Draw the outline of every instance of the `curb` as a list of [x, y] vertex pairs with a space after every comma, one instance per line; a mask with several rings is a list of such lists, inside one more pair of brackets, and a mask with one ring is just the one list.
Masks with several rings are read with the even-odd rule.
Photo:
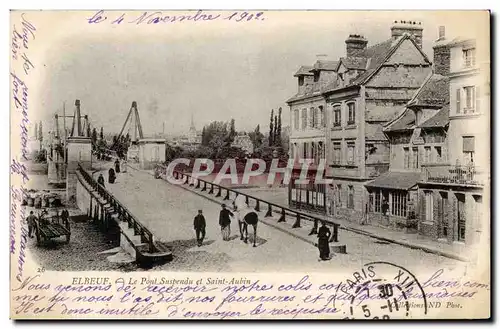
[[415, 244], [405, 241], [389, 238], [376, 234], [366, 231], [342, 225], [341, 228], [351, 232], [367, 236], [381, 240], [400, 245], [413, 249], [417, 249], [429, 253], [436, 254], [440, 256], [465, 262], [471, 261], [466, 257], [461, 256], [454, 253], [439, 250], [429, 247], [421, 245]]

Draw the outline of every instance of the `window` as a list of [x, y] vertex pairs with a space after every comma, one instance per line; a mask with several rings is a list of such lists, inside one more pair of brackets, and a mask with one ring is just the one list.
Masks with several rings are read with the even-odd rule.
[[431, 155], [431, 147], [426, 147], [428, 146], [424, 147], [424, 161], [427, 165], [427, 163], [431, 163], [432, 162]]
[[308, 144], [306, 141], [303, 145], [303, 159], [307, 159], [308, 157]]
[[417, 147], [413, 147], [412, 150], [412, 168], [415, 169], [419, 168], [418, 152], [418, 148]]
[[474, 112], [475, 98], [475, 90], [474, 86], [466, 86], [468, 87], [464, 87], [465, 103], [464, 113], [469, 113]]
[[338, 105], [333, 108], [334, 119], [333, 124], [335, 126], [340, 126], [341, 124], [341, 107]]
[[463, 142], [463, 152], [464, 164], [470, 164], [474, 163], [475, 143], [475, 137], [473, 136], [464, 136], [463, 138], [462, 136]]
[[409, 169], [410, 167], [410, 159], [409, 148], [407, 147], [405, 147], [403, 148], [404, 152], [404, 169]]
[[442, 150], [441, 146], [435, 146], [436, 162], [441, 162], [442, 160]]
[[315, 160], [316, 162], [316, 146], [315, 148], [316, 144], [313, 142], [311, 142], [311, 154], [310, 158]]
[[352, 103], [348, 103], [348, 122], [346, 123], [350, 124], [354, 124], [355, 122], [355, 104], [353, 101]]
[[337, 184], [336, 188], [337, 190], [337, 206], [342, 206], [342, 200], [341, 196], [342, 192], [342, 186], [341, 184]]
[[466, 86], [456, 90], [456, 113], [461, 114], [476, 113], [479, 109], [479, 99], [477, 99], [476, 95], [479, 94], [479, 88], [474, 86]]
[[302, 109], [302, 130], [305, 130], [307, 127], [307, 109]]
[[299, 114], [299, 110], [298, 109], [294, 110], [294, 126], [297, 131], [300, 127], [299, 126], [299, 121], [300, 119]]
[[475, 66], [475, 49], [473, 48], [469, 49], [465, 49], [463, 50], [463, 54], [464, 66], [467, 68]]
[[424, 192], [425, 204], [425, 220], [429, 222], [432, 222], [433, 220], [433, 195], [431, 191], [426, 191]]
[[325, 115], [323, 106], [319, 106], [318, 108], [320, 117], [320, 127], [325, 127]]
[[348, 143], [347, 144], [347, 163], [353, 165], [355, 162], [355, 144], [354, 142], [350, 142]]
[[337, 142], [333, 143], [333, 156], [332, 163], [337, 165], [341, 163], [341, 144], [340, 142]]
[[391, 214], [395, 216], [402, 217], [406, 217], [407, 213], [407, 192], [405, 191], [394, 191], [396, 192], [391, 192], [391, 202], [392, 200]]
[[381, 207], [382, 202], [380, 201], [382, 200], [380, 191], [376, 191], [375, 198], [375, 212], [380, 213], [382, 208]]
[[318, 142], [318, 149], [317, 151], [318, 155], [318, 159], [323, 159], [324, 157], [324, 155], [323, 142], [319, 141], [321, 142]]
[[298, 81], [299, 86], [303, 86], [304, 84], [304, 78], [303, 76], [299, 76]]
[[314, 107], [310, 109], [310, 128], [314, 128], [315, 127], [317, 122], [316, 114], [316, 110]]
[[348, 194], [347, 207], [353, 209], [354, 207], [354, 189], [352, 185], [349, 185], [348, 188]]

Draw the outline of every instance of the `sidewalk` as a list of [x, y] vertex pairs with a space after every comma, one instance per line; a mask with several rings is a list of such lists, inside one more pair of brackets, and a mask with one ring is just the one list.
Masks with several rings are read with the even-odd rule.
[[[466, 246], [460, 243], [451, 244], [430, 239], [430, 238], [414, 233], [408, 233], [397, 231], [382, 227], [369, 225], [362, 225], [337, 216], [334, 220], [340, 224], [342, 229], [369, 236], [381, 240], [411, 248], [418, 249], [446, 257], [463, 261], [470, 260], [464, 255], [467, 251]], [[272, 193], [272, 202], [282, 205], [287, 206], [287, 193], [286, 188], [282, 188], [280, 192], [279, 189], [273, 188], [271, 189], [253, 189], [237, 190], [252, 195], [259, 196], [267, 200], [265, 195]], [[305, 210], [300, 210], [305, 213], [328, 219], [332, 219], [322, 215]]]
[[[341, 225], [341, 229], [373, 238], [390, 243], [396, 244], [413, 249], [417, 249], [429, 253], [466, 262], [468, 261], [466, 245], [457, 243], [451, 244], [430, 239], [424, 236], [399, 231], [395, 231], [382, 227], [367, 225], [361, 225], [343, 218], [336, 217], [334, 220]], [[315, 244], [315, 235], [309, 235], [313, 223], [303, 220], [301, 229], [294, 229], [291, 227], [293, 223], [292, 219], [287, 215], [287, 223], [277, 223], [278, 214], [273, 214], [273, 217], [263, 217], [262, 221], [265, 223], [304, 241]], [[288, 207], [286, 188], [247, 188], [243, 189], [235, 188], [234, 190], [261, 198], [280, 205]], [[212, 196], [205, 195], [191, 188], [187, 188], [192, 192], [216, 202], [223, 199], [216, 199]], [[305, 210], [300, 211], [321, 218], [330, 219], [332, 218]], [[340, 232], [340, 239], [342, 242], [342, 232]], [[131, 166], [132, 169], [141, 170], [136, 168]], [[153, 171], [148, 171], [151, 175]]]

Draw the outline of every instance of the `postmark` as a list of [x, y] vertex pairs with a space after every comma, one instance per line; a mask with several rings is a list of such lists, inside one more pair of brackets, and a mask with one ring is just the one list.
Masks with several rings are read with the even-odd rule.
[[[344, 311], [345, 319], [359, 319], [382, 320], [411, 318], [418, 314], [422, 315], [427, 315], [427, 304], [426, 295], [421, 285], [415, 275], [405, 268], [401, 266], [388, 262], [373, 262], [365, 264], [359, 271], [353, 272], [352, 276], [339, 284], [338, 289], [344, 294], [349, 295], [344, 304]], [[419, 303], [424, 307], [414, 308], [415, 303], [411, 299], [412, 291], [420, 291], [422, 299]]]

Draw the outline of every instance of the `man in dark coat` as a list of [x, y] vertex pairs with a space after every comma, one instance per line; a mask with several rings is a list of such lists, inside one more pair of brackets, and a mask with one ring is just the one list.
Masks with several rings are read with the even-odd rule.
[[220, 212], [219, 221], [220, 227], [221, 225], [222, 236], [224, 241], [229, 241], [230, 233], [230, 225], [231, 221], [230, 216], [233, 216], [233, 213], [227, 209], [225, 204], [222, 204], [222, 209]]
[[31, 238], [33, 237], [32, 234], [35, 230], [35, 222], [36, 218], [32, 211], [30, 211], [30, 215], [26, 218], [28, 226], [28, 234], [29, 238]]
[[119, 159], [116, 159], [115, 164], [115, 169], [116, 173], [120, 173], [120, 163]]
[[198, 210], [198, 214], [194, 219], [194, 230], [195, 228], [197, 242], [199, 247], [203, 244], [203, 240], [204, 240], [206, 232], [206, 221], [202, 213], [202, 210]]
[[105, 184], [105, 180], [102, 174], [103, 173], [100, 173], [98, 178], [97, 180], [98, 184], [102, 185], [103, 187]]

